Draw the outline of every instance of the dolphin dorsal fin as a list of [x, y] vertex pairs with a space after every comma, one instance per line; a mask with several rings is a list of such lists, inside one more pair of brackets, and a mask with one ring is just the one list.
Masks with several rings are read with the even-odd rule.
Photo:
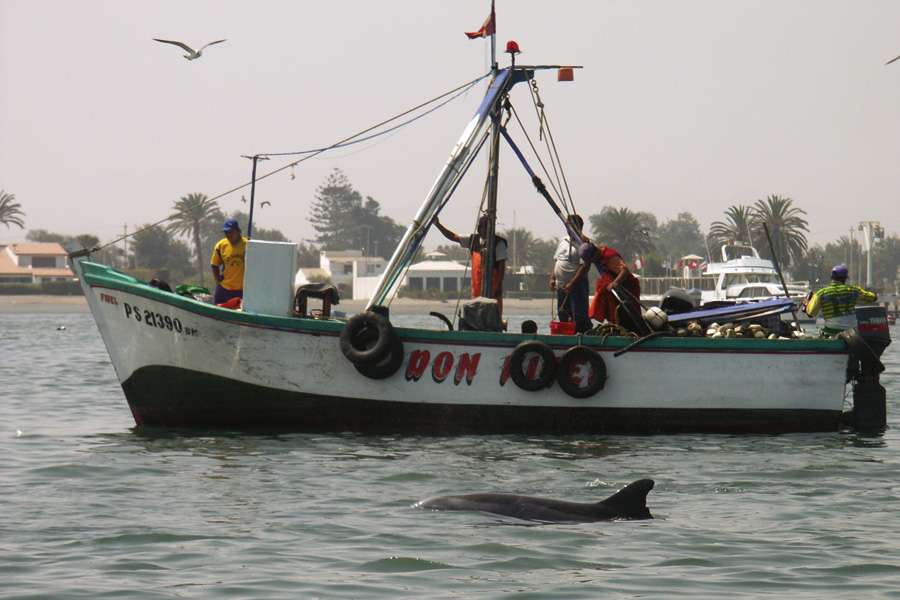
[[655, 484], [654, 480], [650, 479], [640, 479], [629, 484], [611, 496], [599, 503], [615, 510], [621, 513], [631, 515], [639, 515], [650, 514], [646, 506], [646, 499], [647, 495], [653, 488]]

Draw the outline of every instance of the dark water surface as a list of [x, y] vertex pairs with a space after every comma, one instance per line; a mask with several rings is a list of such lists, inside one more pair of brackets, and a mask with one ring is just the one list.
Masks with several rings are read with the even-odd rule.
[[[508, 598], [687, 597], [900, 598], [900, 385], [897, 347], [887, 351], [890, 430], [883, 436], [868, 438], [838, 433], [766, 436], [689, 435], [644, 437], [607, 436], [371, 437], [352, 435], [142, 435], [131, 432], [130, 414], [90, 314], [0, 315], [3, 355], [0, 370], [0, 596], [6, 598], [315, 598], [479, 597]], [[648, 502], [656, 520], [578, 525], [541, 525], [475, 513], [430, 513], [410, 506], [431, 495], [494, 490], [586, 501], [600, 500], [628, 482], [644, 476], [657, 480]]]

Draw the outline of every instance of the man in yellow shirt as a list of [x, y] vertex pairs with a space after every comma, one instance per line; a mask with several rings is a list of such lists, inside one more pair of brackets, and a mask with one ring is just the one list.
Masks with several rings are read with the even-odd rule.
[[214, 247], [211, 259], [211, 267], [213, 276], [217, 283], [214, 295], [214, 303], [220, 305], [236, 298], [242, 298], [244, 271], [244, 260], [247, 243], [247, 238], [243, 237], [238, 222], [234, 219], [227, 219], [223, 225], [223, 231], [225, 235]]

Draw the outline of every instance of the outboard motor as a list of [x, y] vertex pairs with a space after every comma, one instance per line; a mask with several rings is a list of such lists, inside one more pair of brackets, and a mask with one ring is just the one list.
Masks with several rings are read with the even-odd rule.
[[844, 341], [850, 351], [849, 375], [853, 380], [853, 402], [852, 422], [855, 430], [866, 433], [883, 431], [886, 426], [886, 391], [880, 383], [880, 373], [885, 369], [879, 358], [891, 341], [886, 311], [883, 306], [863, 306], [856, 309], [858, 326], [856, 330], [850, 329], [841, 333], [839, 337]]
[[876, 355], [880, 357], [886, 348], [891, 342], [890, 331], [887, 316], [886, 308], [882, 306], [872, 305], [870, 306], [860, 306], [856, 308], [856, 315], [858, 324], [857, 329], [860, 335]]
[[694, 311], [696, 306], [693, 298], [686, 290], [679, 288], [670, 288], [663, 296], [659, 307], [665, 312], [670, 315]]

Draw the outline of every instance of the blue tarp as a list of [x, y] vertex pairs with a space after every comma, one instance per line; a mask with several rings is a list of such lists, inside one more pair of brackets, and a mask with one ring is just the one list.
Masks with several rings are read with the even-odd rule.
[[794, 301], [785, 298], [739, 304], [670, 315], [668, 320], [673, 326], [685, 325], [691, 321], [697, 321], [706, 324], [718, 321], [722, 323], [739, 319], [744, 316], [754, 315], [760, 313], [777, 314], [789, 311], [794, 307]]

